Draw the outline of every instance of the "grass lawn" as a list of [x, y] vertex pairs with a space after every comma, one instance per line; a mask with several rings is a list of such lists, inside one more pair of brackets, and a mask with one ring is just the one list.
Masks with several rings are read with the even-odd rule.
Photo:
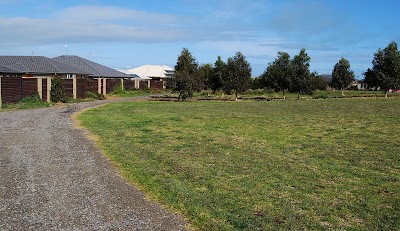
[[400, 228], [400, 99], [346, 99], [267, 101], [253, 102], [129, 102], [107, 105], [83, 112], [77, 118], [99, 138], [99, 144], [106, 154], [128, 179], [141, 187], [150, 196], [184, 215], [195, 229], [204, 230], [337, 229], [362, 230], [395, 230]]

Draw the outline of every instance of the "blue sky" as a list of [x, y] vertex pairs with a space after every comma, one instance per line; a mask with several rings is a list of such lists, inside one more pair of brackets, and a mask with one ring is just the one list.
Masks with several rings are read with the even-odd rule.
[[117, 69], [125, 69], [147, 64], [165, 64], [173, 67], [183, 47], [188, 48], [200, 64], [214, 63], [219, 55], [225, 60], [239, 51], [245, 55], [253, 68], [253, 76], [259, 76], [270, 62], [274, 60], [278, 51], [284, 51], [293, 56], [304, 47], [311, 58], [311, 70], [322, 74], [331, 72], [334, 65], [341, 57], [348, 58], [357, 77], [362, 79], [362, 74], [371, 64], [374, 52], [385, 47], [392, 41], [400, 42], [400, 1], [392, 0], [324, 0], [218, 0], [214, 1], [176, 0], [163, 1], [147, 0], [128, 1], [124, 0], [104, 1], [91, 0], [69, 1], [45, 0], [41, 1], [29, 0], [0, 0], [0, 55], [40, 55], [52, 57], [64, 54], [78, 55]]

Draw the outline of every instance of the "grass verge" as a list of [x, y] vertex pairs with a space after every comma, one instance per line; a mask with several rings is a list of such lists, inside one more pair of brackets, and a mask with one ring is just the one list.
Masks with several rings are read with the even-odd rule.
[[100, 138], [99, 143], [107, 155], [123, 172], [126, 177], [140, 185], [149, 195], [181, 213], [188, 218], [193, 226], [201, 230], [339, 229], [362, 230], [396, 230], [400, 225], [400, 137], [398, 133], [400, 126], [400, 99], [329, 99], [321, 100], [254, 102], [129, 102], [107, 105], [86, 111], [78, 116], [83, 125]]
[[23, 98], [21, 101], [20, 101], [16, 103], [4, 103], [0, 109], [1, 110], [7, 110], [26, 109], [32, 109], [39, 108], [48, 107], [52, 105], [51, 103], [45, 102], [40, 99], [39, 95], [34, 95]]

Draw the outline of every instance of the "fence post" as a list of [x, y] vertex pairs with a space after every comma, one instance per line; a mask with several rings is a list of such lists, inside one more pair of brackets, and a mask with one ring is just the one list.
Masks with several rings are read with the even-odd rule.
[[99, 78], [97, 79], [98, 83], [98, 93], [101, 94], [102, 94], [101, 89], [101, 78]]
[[139, 80], [134, 80], [134, 88], [139, 89], [140, 87]]
[[51, 77], [48, 77], [46, 78], [47, 82], [47, 102], [51, 102], [51, 84], [52, 80], [51, 82]]
[[122, 90], [125, 90], [124, 85], [124, 79], [121, 79], [121, 86]]
[[2, 88], [1, 84], [2, 76], [0, 76], [0, 109], [2, 106]]
[[106, 85], [107, 79], [105, 78], [103, 78], [103, 89], [104, 97], [107, 93], [106, 90], [107, 90]]
[[73, 79], [73, 98], [76, 99], [77, 99], [77, 81], [76, 77], [74, 78]]
[[42, 78], [38, 77], [37, 80], [37, 88], [38, 94], [41, 100], [43, 100], [43, 91], [42, 82]]
[[148, 80], [147, 84], [149, 89], [151, 88], [151, 80]]

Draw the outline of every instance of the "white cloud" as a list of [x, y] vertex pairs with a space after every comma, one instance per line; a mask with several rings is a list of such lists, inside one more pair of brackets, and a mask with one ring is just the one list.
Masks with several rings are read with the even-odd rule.
[[[147, 12], [117, 7], [93, 6], [84, 5], [63, 9], [50, 15], [50, 18], [39, 18], [17, 17], [0, 18], [0, 30], [3, 34], [0, 37], [0, 47], [13, 46], [23, 46], [68, 43], [116, 42], [164, 42], [188, 39], [192, 35], [180, 27], [176, 26], [180, 21], [186, 22], [186, 20], [177, 16], [168, 14]], [[5, 0], [0, 0], [0, 3]]]
[[178, 19], [175, 15], [156, 13], [141, 11], [130, 9], [126, 9], [118, 7], [102, 6], [97, 6], [83, 5], [81, 6], [77, 6], [64, 9], [60, 12], [55, 13], [54, 16], [58, 18], [75, 21], [101, 21], [124, 20], [132, 20], [132, 22], [145, 22], [145, 24], [153, 23], [162, 24], [171, 24], [176, 23]]

